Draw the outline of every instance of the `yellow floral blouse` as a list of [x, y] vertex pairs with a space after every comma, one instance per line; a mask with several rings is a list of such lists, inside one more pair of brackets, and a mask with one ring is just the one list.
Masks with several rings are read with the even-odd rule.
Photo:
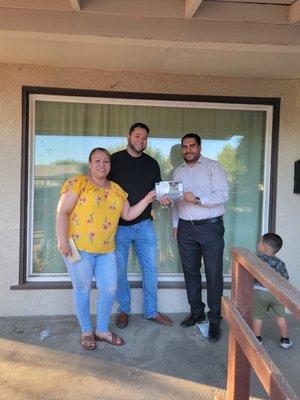
[[69, 217], [69, 224], [68, 237], [73, 238], [78, 249], [92, 253], [105, 253], [112, 252], [115, 247], [114, 237], [116, 232], [121, 212], [123, 208], [124, 202], [127, 198], [127, 193], [122, 190], [120, 186], [112, 181], [110, 189], [105, 189], [94, 184], [84, 175], [78, 175], [67, 180], [62, 186], [61, 193], [62, 194], [70, 190], [79, 196], [76, 203]]

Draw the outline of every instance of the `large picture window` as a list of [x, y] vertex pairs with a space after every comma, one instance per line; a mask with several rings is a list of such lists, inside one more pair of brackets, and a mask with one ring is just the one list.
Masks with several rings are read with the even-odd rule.
[[[226, 245], [224, 256], [225, 274], [229, 272], [230, 248], [234, 246], [244, 246], [255, 252], [258, 237], [261, 232], [267, 230], [269, 221], [272, 126], [273, 106], [266, 104], [241, 104], [232, 102], [203, 102], [194, 98], [190, 101], [183, 99], [158, 100], [148, 99], [112, 97], [108, 94], [90, 97], [49, 94], [33, 94], [28, 94], [27, 152], [26, 173], [27, 179], [25, 216], [27, 221], [26, 232], [26, 281], [67, 281], [68, 277], [60, 255], [56, 248], [55, 225], [55, 214], [61, 185], [70, 176], [87, 172], [87, 160], [89, 152], [95, 147], [105, 147], [112, 153], [126, 147], [128, 129], [134, 122], [145, 122], [150, 128], [150, 135], [146, 152], [156, 159], [160, 165], [163, 179], [169, 180], [172, 175], [172, 170], [182, 163], [180, 148], [180, 139], [185, 133], [192, 132], [198, 133], [202, 139], [202, 155], [220, 161], [226, 172], [230, 189], [230, 194], [225, 217], [225, 241]], [[158, 255], [157, 262], [160, 281], [183, 281], [177, 246], [172, 236], [171, 210], [154, 204], [153, 214], [158, 240]], [[139, 279], [139, 267], [133, 250], [129, 260], [129, 270], [131, 279]]]

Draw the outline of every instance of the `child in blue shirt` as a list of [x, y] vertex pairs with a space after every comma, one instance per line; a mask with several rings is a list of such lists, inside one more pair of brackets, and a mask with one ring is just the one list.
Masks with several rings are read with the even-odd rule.
[[[268, 313], [274, 316], [280, 332], [281, 333], [280, 346], [285, 349], [291, 347], [293, 343], [288, 336], [288, 329], [285, 317], [285, 308], [270, 292], [257, 281], [255, 281], [254, 288], [254, 296], [253, 301], [254, 305], [253, 318], [253, 323], [252, 328], [258, 340], [262, 342], [261, 332], [262, 328], [263, 320]], [[282, 239], [279, 235], [272, 233], [267, 233], [261, 237], [258, 246], [258, 250], [260, 253], [259, 258], [270, 266], [275, 271], [288, 280], [289, 276], [284, 262], [274, 255], [282, 248]]]

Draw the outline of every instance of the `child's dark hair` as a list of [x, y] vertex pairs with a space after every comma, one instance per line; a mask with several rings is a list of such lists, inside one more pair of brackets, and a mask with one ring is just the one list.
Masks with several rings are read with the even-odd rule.
[[283, 242], [282, 238], [278, 235], [274, 233], [267, 233], [263, 235], [262, 236], [262, 242], [270, 246], [273, 250], [276, 253], [280, 250], [283, 244]]

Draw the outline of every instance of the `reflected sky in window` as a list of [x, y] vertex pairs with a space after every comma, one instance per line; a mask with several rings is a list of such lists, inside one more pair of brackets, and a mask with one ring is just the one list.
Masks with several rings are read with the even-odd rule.
[[[36, 135], [35, 144], [35, 165], [48, 165], [62, 160], [71, 159], [80, 162], [86, 162], [89, 154], [92, 149], [96, 147], [103, 147], [112, 152], [125, 148], [127, 142], [125, 137], [69, 136], [41, 135]], [[217, 159], [218, 154], [221, 153], [224, 147], [229, 144], [235, 148], [243, 137], [240, 133], [239, 135], [233, 135], [229, 140], [212, 140], [202, 139], [202, 155], [213, 159]], [[176, 138], [157, 138], [151, 137], [148, 141], [148, 146], [154, 150], [158, 150], [165, 157], [169, 156], [171, 147], [180, 143], [180, 139]]]

